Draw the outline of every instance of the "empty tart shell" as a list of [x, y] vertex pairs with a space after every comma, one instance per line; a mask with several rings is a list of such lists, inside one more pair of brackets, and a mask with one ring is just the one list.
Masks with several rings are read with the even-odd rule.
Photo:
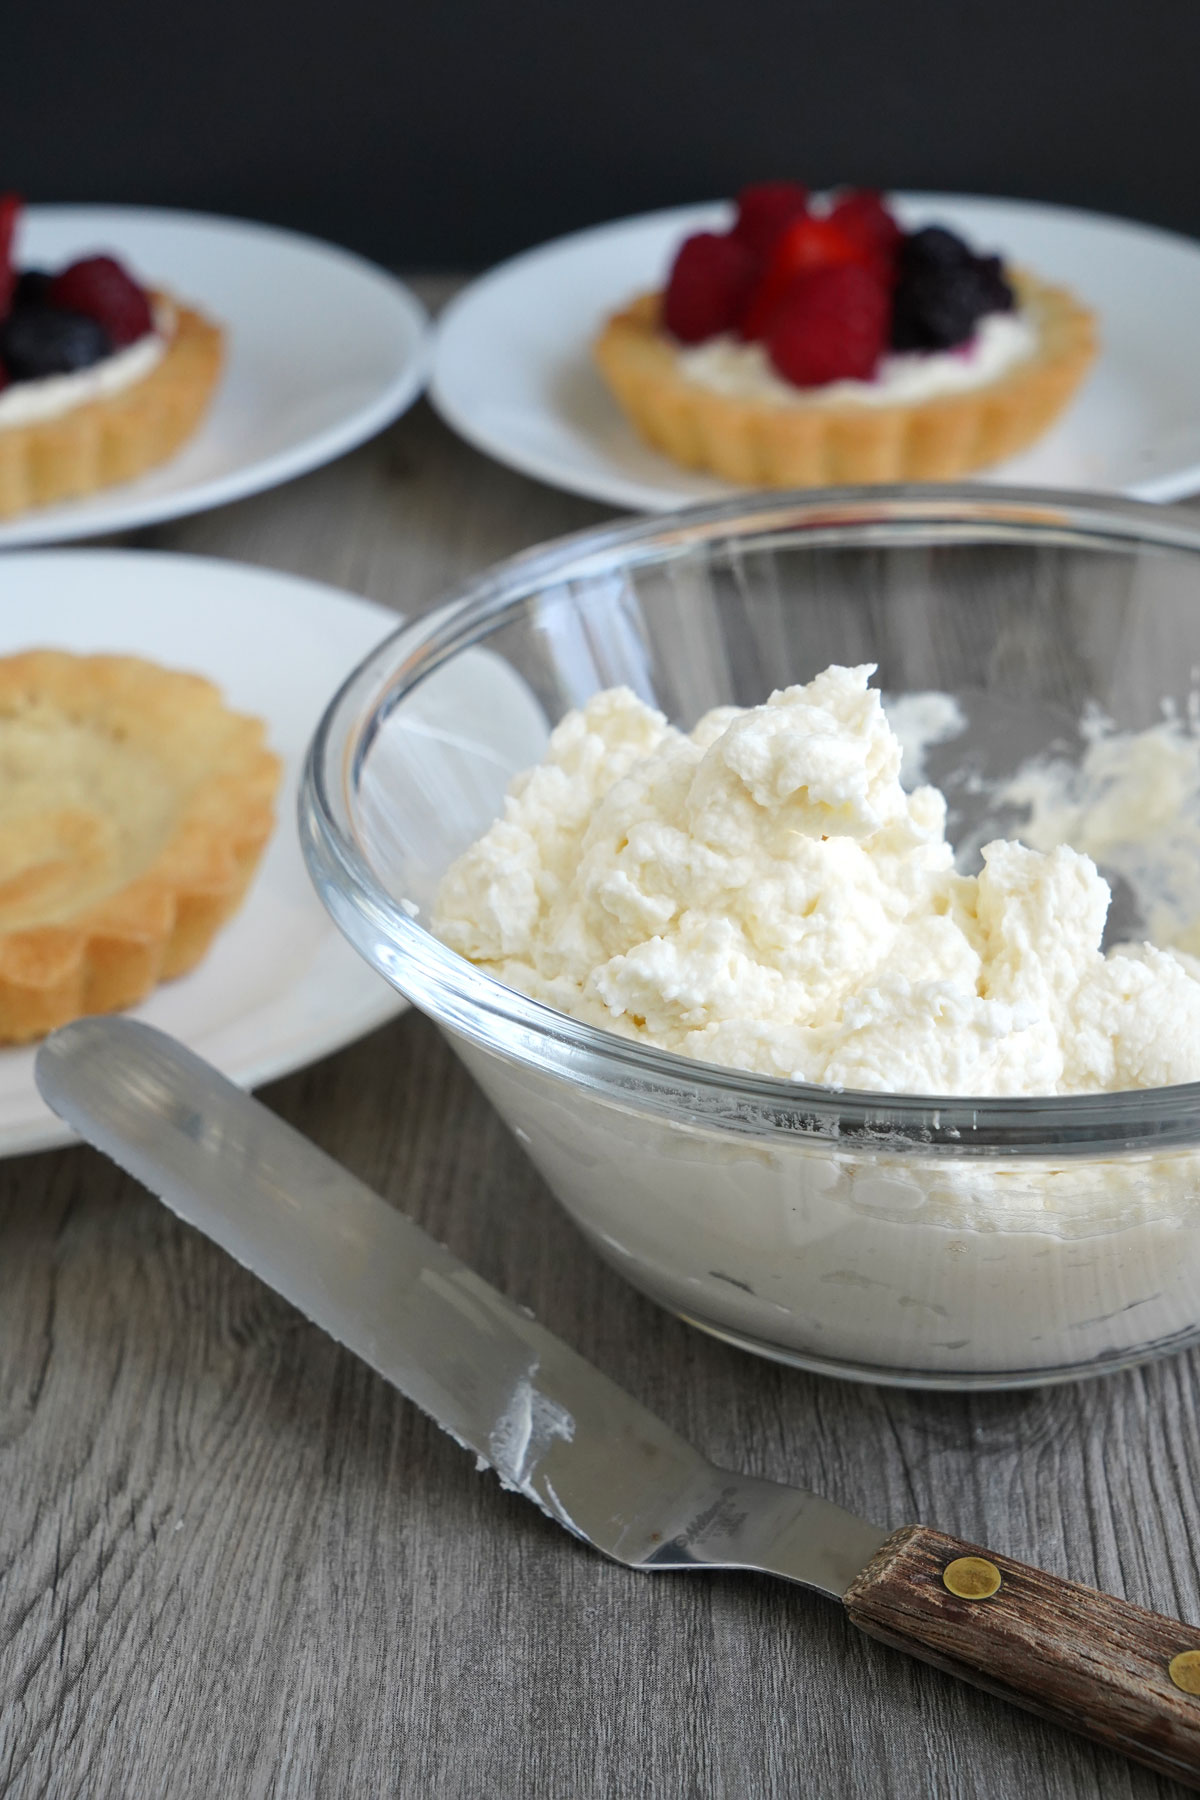
[[980, 386], [921, 400], [865, 404], [821, 399], [821, 389], [795, 390], [795, 400], [776, 403], [718, 392], [687, 376], [674, 341], [660, 325], [661, 295], [645, 293], [608, 320], [594, 347], [594, 356], [611, 390], [644, 441], [685, 467], [706, 470], [742, 486], [791, 487], [949, 479], [1011, 457], [1037, 439], [1068, 404], [1087, 372], [1097, 348], [1094, 315], [1068, 291], [1019, 272], [1012, 277], [1020, 309], [1036, 334], [1032, 351]]
[[240, 904], [272, 829], [281, 762], [265, 745], [263, 721], [230, 711], [210, 681], [135, 658], [36, 650], [0, 659], [0, 1043], [31, 1040], [80, 1015], [121, 1009], [140, 1001], [160, 982], [190, 971]]
[[54, 418], [7, 425], [0, 422], [0, 518], [8, 518], [33, 508], [80, 497], [132, 479], [169, 459], [197, 428], [212, 398], [224, 362], [222, 329], [197, 312], [157, 292], [151, 296], [158, 316], [168, 319], [168, 339], [162, 359], [146, 374], [118, 391], [86, 400]]

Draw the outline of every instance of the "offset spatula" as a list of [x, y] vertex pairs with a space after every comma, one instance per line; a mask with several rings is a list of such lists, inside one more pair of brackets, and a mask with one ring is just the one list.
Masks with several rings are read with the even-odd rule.
[[49, 1038], [37, 1056], [36, 1079], [48, 1104], [79, 1132], [404, 1393], [497, 1474], [574, 1534], [626, 1566], [648, 1571], [711, 1568], [752, 1568], [819, 1590], [841, 1602], [854, 1626], [879, 1639], [1200, 1788], [1200, 1628], [1192, 1628], [917, 1524], [887, 1532], [804, 1490], [719, 1469], [594, 1368], [313, 1145], [171, 1038], [132, 1020], [95, 1018], [72, 1023]]

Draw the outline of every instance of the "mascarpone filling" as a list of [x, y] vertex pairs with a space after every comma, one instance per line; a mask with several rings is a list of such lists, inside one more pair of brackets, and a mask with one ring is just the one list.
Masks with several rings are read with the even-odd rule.
[[1100, 948], [1111, 892], [1090, 858], [1058, 841], [1044, 852], [1002, 838], [985, 845], [979, 876], [958, 875], [944, 831], [947, 804], [935, 788], [902, 789], [900, 746], [864, 667], [831, 669], [753, 709], [717, 708], [685, 736], [624, 688], [599, 693], [555, 728], [544, 763], [512, 783], [503, 817], [445, 873], [432, 924], [444, 941], [507, 984], [579, 1019], [702, 1060], [828, 1086], [922, 1094], [1029, 1095], [1112, 1091], [1200, 1080], [1200, 963], [1144, 942]]
[[949, 351], [891, 353], [882, 358], [872, 381], [843, 380], [808, 389], [791, 384], [773, 370], [762, 344], [745, 342], [733, 334], [722, 334], [695, 347], [676, 351], [679, 368], [691, 381], [726, 396], [777, 405], [844, 403], [867, 406], [912, 402], [973, 389], [989, 383], [1034, 351], [1037, 333], [1026, 315], [1018, 311], [984, 315], [970, 341]]
[[[1100, 949], [1108, 889], [1083, 849], [1102, 855], [1135, 889], [1154, 930], [1189, 946], [1200, 884], [1200, 709], [1134, 734], [1094, 714], [1084, 719], [1082, 765], [1040, 756], [996, 796], [1030, 808], [1024, 841], [992, 843], [979, 878], [954, 872], [937, 790], [900, 784], [901, 752], [919, 784], [921, 751], [959, 735], [968, 722], [951, 695], [906, 695], [883, 711], [862, 670], [834, 669], [754, 709], [719, 708], [685, 737], [626, 692], [602, 693], [558, 725], [542, 765], [514, 782], [503, 818], [444, 875], [432, 922], [445, 940], [507, 982], [595, 1024], [713, 1060], [856, 1087], [1025, 1094], [1172, 1084], [1200, 1071], [1200, 963], [1142, 943]], [[1194, 1340], [1200, 1315], [1200, 1158], [1192, 1148], [1093, 1155], [924, 1153], [880, 1116], [875, 1136], [812, 1132], [802, 1113], [792, 1129], [748, 1095], [736, 1111], [680, 1103], [669, 1114], [537, 1071], [453, 1034], [456, 1047], [594, 1247], [652, 1297], [698, 1323], [809, 1363], [912, 1380], [1009, 1382], [1090, 1369]], [[1151, 895], [1179, 906], [1155, 915]]]
[[169, 304], [160, 302], [154, 305], [154, 330], [88, 368], [28, 381], [16, 382], [0, 392], [0, 429], [42, 422], [59, 418], [78, 406], [123, 391], [148, 376], [161, 362], [175, 329], [175, 311]]

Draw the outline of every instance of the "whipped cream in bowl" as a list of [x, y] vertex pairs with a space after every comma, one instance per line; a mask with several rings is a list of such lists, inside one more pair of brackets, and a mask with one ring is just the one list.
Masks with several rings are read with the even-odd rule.
[[[1095, 816], [1079, 780], [1052, 806], [1046, 770], [1083, 767], [1088, 743], [1144, 743], [1122, 760], [1161, 786], [1163, 721], [1181, 807], [1200, 782], [1188, 697], [1200, 666], [1200, 531], [1152, 508], [967, 489], [771, 498], [604, 529], [521, 557], [377, 651], [330, 708], [311, 757], [301, 816], [305, 855], [332, 916], [373, 964], [437, 1021], [591, 1244], [642, 1290], [704, 1329], [776, 1358], [843, 1375], [925, 1385], [1020, 1385], [1111, 1369], [1200, 1336], [1200, 970], [1183, 917], [1167, 942], [1147, 941], [1161, 918], [1119, 857], [1112, 907], [1103, 851], [1154, 811], [1134, 783], [1114, 795], [1113, 754], [1096, 756]], [[1137, 865], [1172, 870], [1172, 906], [1187, 911], [1186, 859], [1173, 853]]]

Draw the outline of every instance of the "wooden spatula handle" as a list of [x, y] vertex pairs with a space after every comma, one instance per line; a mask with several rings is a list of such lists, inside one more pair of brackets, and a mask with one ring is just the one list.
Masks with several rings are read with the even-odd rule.
[[1200, 1630], [920, 1525], [901, 1529], [887, 1541], [844, 1597], [851, 1620], [864, 1632], [1061, 1725], [1084, 1734], [1190, 1786], [1200, 1788]]

